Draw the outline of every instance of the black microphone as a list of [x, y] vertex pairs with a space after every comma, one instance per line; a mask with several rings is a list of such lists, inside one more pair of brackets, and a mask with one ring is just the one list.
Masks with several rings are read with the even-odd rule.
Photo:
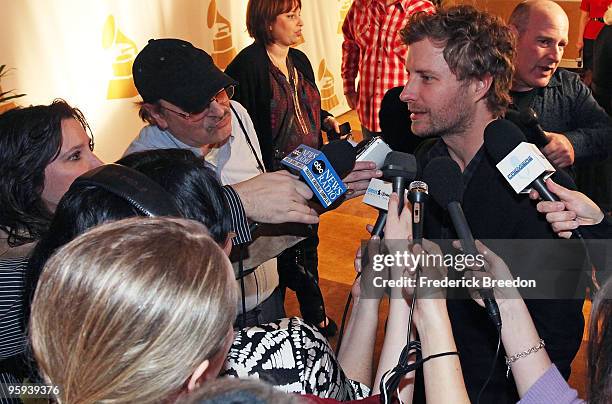
[[[416, 158], [411, 154], [393, 151], [388, 153], [383, 164], [382, 169], [384, 179], [392, 182], [392, 192], [396, 192], [400, 201], [398, 208], [400, 214], [403, 207], [405, 190], [407, 181], [412, 181], [415, 177], [417, 173], [417, 165]], [[382, 237], [387, 216], [387, 211], [380, 210], [379, 215], [372, 231], [372, 236]]]
[[[485, 128], [484, 135], [484, 145], [487, 152], [495, 164], [499, 163], [521, 143], [526, 141], [525, 137], [521, 131], [517, 126], [506, 120], [498, 120], [492, 122]], [[549, 191], [545, 183], [545, 173], [531, 182], [529, 186], [537, 191], [542, 199], [548, 201], [559, 201], [560, 199], [553, 193]], [[572, 179], [562, 170], [557, 170], [553, 175], [556, 182], [565, 187], [571, 189], [575, 189], [575, 185]], [[574, 237], [583, 238], [579, 229], [575, 229], [571, 231]]]
[[524, 134], [528, 141], [534, 144], [540, 149], [546, 146], [550, 142], [550, 138], [546, 134], [539, 122], [537, 114], [531, 107], [523, 110], [516, 110], [510, 109], [506, 112], [505, 117], [519, 127]]
[[[431, 160], [424, 170], [423, 175], [423, 179], [429, 186], [430, 195], [441, 207], [446, 208], [449, 213], [450, 217], [463, 249], [464, 254], [475, 256], [479, 254], [470, 228], [463, 211], [460, 202], [463, 196], [463, 181], [461, 171], [457, 163], [448, 157], [438, 157]], [[488, 315], [496, 327], [500, 328], [502, 324], [500, 312], [491, 289], [477, 289], [484, 302]]]
[[422, 181], [412, 181], [409, 186], [408, 198], [412, 205], [412, 225], [413, 239], [415, 244], [422, 244], [423, 234], [423, 225], [425, 209], [425, 204], [428, 198], [428, 185]]
[[385, 226], [388, 213], [386, 210], [379, 210], [379, 214], [375, 223], [372, 230], [371, 237], [375, 236], [382, 237], [384, 232], [384, 228]]
[[550, 138], [546, 134], [539, 122], [537, 114], [532, 108], [528, 108], [521, 112], [521, 116], [527, 127], [531, 129], [531, 139], [535, 145], [541, 148], [545, 147], [550, 141]]
[[357, 154], [356, 150], [347, 140], [335, 140], [337, 141], [332, 141], [322, 146], [320, 151], [324, 153], [340, 178], [346, 177], [353, 169], [355, 165]]
[[391, 182], [392, 182], [392, 191], [397, 193], [400, 201], [398, 208], [398, 214], [401, 213], [404, 203], [404, 196], [407, 182], [413, 180], [417, 173], [417, 163], [414, 155], [402, 152], [392, 151], [387, 154], [382, 168], [383, 178]]
[[[522, 142], [527, 141], [524, 135], [520, 129], [510, 121], [498, 119], [493, 121], [486, 126], [484, 133], [484, 145], [487, 152], [496, 165], [509, 154]], [[528, 187], [536, 189], [542, 198], [549, 201], [559, 201], [556, 195], [550, 192], [545, 185], [545, 174], [542, 174], [531, 183]]]

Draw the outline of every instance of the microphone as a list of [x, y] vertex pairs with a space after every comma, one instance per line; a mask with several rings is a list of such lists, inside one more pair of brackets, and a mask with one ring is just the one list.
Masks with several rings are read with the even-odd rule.
[[[403, 200], [406, 188], [406, 182], [415, 179], [417, 172], [417, 164], [416, 159], [412, 154], [393, 151], [388, 153], [383, 164], [382, 170], [384, 179], [392, 181], [391, 192], [396, 192], [400, 199], [398, 213], [401, 213], [403, 206]], [[382, 237], [384, 232], [384, 227], [386, 223], [387, 214], [387, 210], [379, 209], [379, 215], [372, 231], [372, 236], [377, 236]], [[387, 199], [387, 206], [388, 204], [388, 196]]]
[[[545, 180], [555, 173], [555, 180], [560, 184], [571, 189], [575, 188], [573, 182], [566, 173], [561, 170], [557, 172], [548, 161], [534, 145], [525, 142], [525, 138], [520, 129], [507, 120], [495, 120], [486, 127], [484, 133], [484, 145], [487, 152], [516, 193], [529, 192], [530, 188], [537, 190], [541, 198], [547, 201], [559, 201], [559, 198], [546, 187]], [[575, 228], [572, 232], [575, 237], [581, 238], [582, 234]]]
[[400, 198], [400, 202], [398, 208], [398, 214], [401, 213], [404, 204], [403, 199], [407, 181], [411, 181], [416, 177], [417, 171], [417, 164], [415, 156], [411, 154], [394, 151], [390, 151], [387, 155], [383, 164], [382, 170], [384, 178], [392, 183], [392, 191], [397, 193]]
[[415, 244], [422, 244], [423, 234], [423, 226], [425, 203], [428, 198], [428, 184], [422, 181], [412, 181], [409, 186], [408, 198], [412, 205], [412, 227], [413, 239]]
[[347, 141], [333, 141], [318, 150], [302, 144], [284, 158], [281, 163], [291, 171], [298, 174], [303, 181], [309, 186], [323, 207], [327, 208], [336, 201], [346, 192], [346, 188], [341, 178], [346, 176], [354, 167], [356, 155], [354, 148]]
[[393, 150], [378, 136], [377, 136], [369, 140], [363, 140], [354, 146], [357, 153], [356, 161], [374, 161], [378, 170], [383, 166], [386, 156]]
[[366, 204], [378, 209], [379, 211], [379, 215], [373, 229], [372, 235], [376, 235], [381, 236], [385, 226], [390, 195], [393, 192], [391, 183], [376, 178], [372, 178], [365, 193], [362, 201]]
[[524, 110], [516, 110], [510, 109], [506, 112], [505, 117], [519, 127], [529, 141], [530, 142], [535, 144], [539, 148], [543, 148], [548, 144], [550, 140], [541, 126], [539, 122], [537, 114], [531, 107]]
[[484, 145], [487, 152], [507, 181], [517, 193], [528, 193], [532, 187], [536, 189], [542, 198], [551, 201], [560, 200], [546, 188], [545, 180], [555, 172], [554, 168], [543, 155], [535, 145], [526, 142], [524, 135], [516, 125], [506, 120], [495, 120], [487, 125], [484, 132]]
[[337, 141], [332, 141], [322, 146], [320, 151], [326, 156], [340, 178], [346, 177], [354, 168], [357, 155], [357, 153], [353, 146], [347, 140], [335, 140]]
[[[463, 196], [463, 183], [461, 170], [457, 164], [453, 160], [448, 157], [438, 157], [431, 160], [424, 170], [423, 175], [423, 179], [429, 186], [430, 193], [432, 197], [441, 207], [446, 208], [448, 212], [465, 254], [469, 254], [475, 257], [478, 253], [472, 233], [461, 206], [460, 202]], [[496, 327], [500, 328], [502, 324], [500, 312], [491, 289], [478, 289], [478, 292], [483, 300], [489, 317]]]

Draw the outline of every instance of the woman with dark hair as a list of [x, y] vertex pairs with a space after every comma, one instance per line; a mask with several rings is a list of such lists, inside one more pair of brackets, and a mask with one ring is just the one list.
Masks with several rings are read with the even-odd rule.
[[[27, 263], [26, 257], [35, 243], [46, 231], [58, 202], [75, 178], [102, 163], [93, 153], [93, 136], [81, 111], [58, 99], [51, 104], [12, 109], [0, 115], [0, 280], [2, 284], [0, 291], [0, 383], [17, 383], [24, 375], [17, 370], [23, 368], [21, 355], [24, 349], [24, 340], [21, 328], [23, 277]], [[5, 401], [0, 397], [0, 403]]]
[[48, 106], [42, 105], [13, 109], [0, 115], [0, 171], [2, 177], [0, 183], [0, 230], [3, 231], [1, 257], [20, 255], [10, 249], [38, 240], [46, 230], [58, 202], [76, 177], [102, 163], [93, 153], [93, 135], [81, 111], [68, 105], [65, 101], [58, 99]]
[[[305, 54], [292, 46], [298, 45], [302, 39], [301, 0], [248, 0], [246, 22], [248, 32], [256, 41], [241, 51], [228, 66], [225, 72], [239, 82], [234, 98], [246, 108], [253, 121], [259, 140], [264, 164], [268, 171], [282, 170], [281, 159], [302, 144], [318, 149], [322, 146], [321, 129], [339, 131], [339, 125], [332, 115], [321, 108], [321, 98], [310, 61]], [[306, 321], [318, 327], [325, 336], [333, 336], [337, 330], [335, 323], [326, 317], [323, 299], [318, 283], [318, 261], [317, 248], [319, 240], [316, 231], [315, 234], [283, 252], [278, 258], [279, 283], [282, 288], [288, 287], [296, 292], [302, 315]]]
[[[211, 169], [207, 167], [204, 160], [196, 157], [191, 151], [178, 149], [161, 149], [131, 154], [117, 161], [118, 164], [131, 168], [145, 175], [163, 188], [185, 218], [201, 222], [208, 228], [211, 236], [218, 244], [225, 248], [231, 248], [229, 237], [232, 224], [220, 184]], [[46, 237], [42, 238], [34, 250], [30, 259], [30, 270], [27, 279], [27, 295], [32, 297], [41, 271], [45, 263], [56, 250], [90, 228], [105, 222], [143, 214], [123, 198], [95, 185], [75, 184], [63, 197], [51, 223]]]

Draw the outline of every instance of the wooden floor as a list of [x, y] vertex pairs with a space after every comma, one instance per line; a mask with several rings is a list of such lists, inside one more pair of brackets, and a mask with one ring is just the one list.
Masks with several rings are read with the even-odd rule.
[[[327, 314], [340, 324], [346, 300], [355, 275], [353, 264], [355, 253], [362, 239], [368, 239], [368, 234], [365, 228], [366, 224], [372, 224], [376, 220], [377, 212], [372, 208], [362, 203], [360, 197], [346, 202], [335, 210], [322, 215], [319, 232], [320, 241], [319, 250], [319, 272], [321, 289], [324, 296]], [[580, 397], [586, 397], [585, 391], [586, 359], [586, 330], [581, 348], [572, 366], [572, 375], [569, 383], [578, 390]], [[338, 118], [339, 122], [350, 121], [355, 140], [361, 140], [361, 133], [357, 130], [360, 126], [355, 113], [352, 111]], [[288, 290], [286, 305], [287, 314], [299, 316], [299, 310], [294, 295]], [[375, 354], [375, 363], [379, 355], [382, 342], [384, 321], [380, 321], [377, 339], [377, 348]], [[589, 317], [590, 305], [587, 301], [584, 308], [585, 320]], [[384, 303], [381, 307], [381, 318], [385, 318], [388, 306]], [[330, 342], [335, 348], [336, 338], [331, 338]]]

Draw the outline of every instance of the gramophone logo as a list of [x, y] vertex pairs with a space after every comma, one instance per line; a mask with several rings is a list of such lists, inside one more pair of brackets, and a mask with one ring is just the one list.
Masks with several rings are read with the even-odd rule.
[[325, 59], [322, 59], [319, 65], [318, 74], [319, 86], [321, 95], [321, 99], [322, 109], [328, 111], [339, 105], [339, 100], [335, 93], [334, 82], [334, 78], [331, 72], [326, 65]]
[[113, 77], [109, 82], [107, 92], [107, 99], [111, 99], [132, 98], [138, 94], [133, 81], [132, 72], [132, 66], [135, 58], [138, 52], [135, 42], [128, 38], [117, 28], [113, 15], [109, 15], [103, 27], [102, 45], [105, 50], [112, 51], [115, 56], [115, 60], [112, 64]]
[[339, 20], [337, 33], [342, 35], [342, 26], [348, 12], [352, 3], [352, 0], [337, 0], [342, 2], [339, 12]]
[[231, 23], [217, 11], [216, 1], [212, 0], [209, 5], [207, 15], [207, 26], [214, 30], [213, 39], [213, 48], [212, 57], [216, 65], [221, 69], [225, 69], [237, 53], [236, 49], [233, 45], [231, 31]]

